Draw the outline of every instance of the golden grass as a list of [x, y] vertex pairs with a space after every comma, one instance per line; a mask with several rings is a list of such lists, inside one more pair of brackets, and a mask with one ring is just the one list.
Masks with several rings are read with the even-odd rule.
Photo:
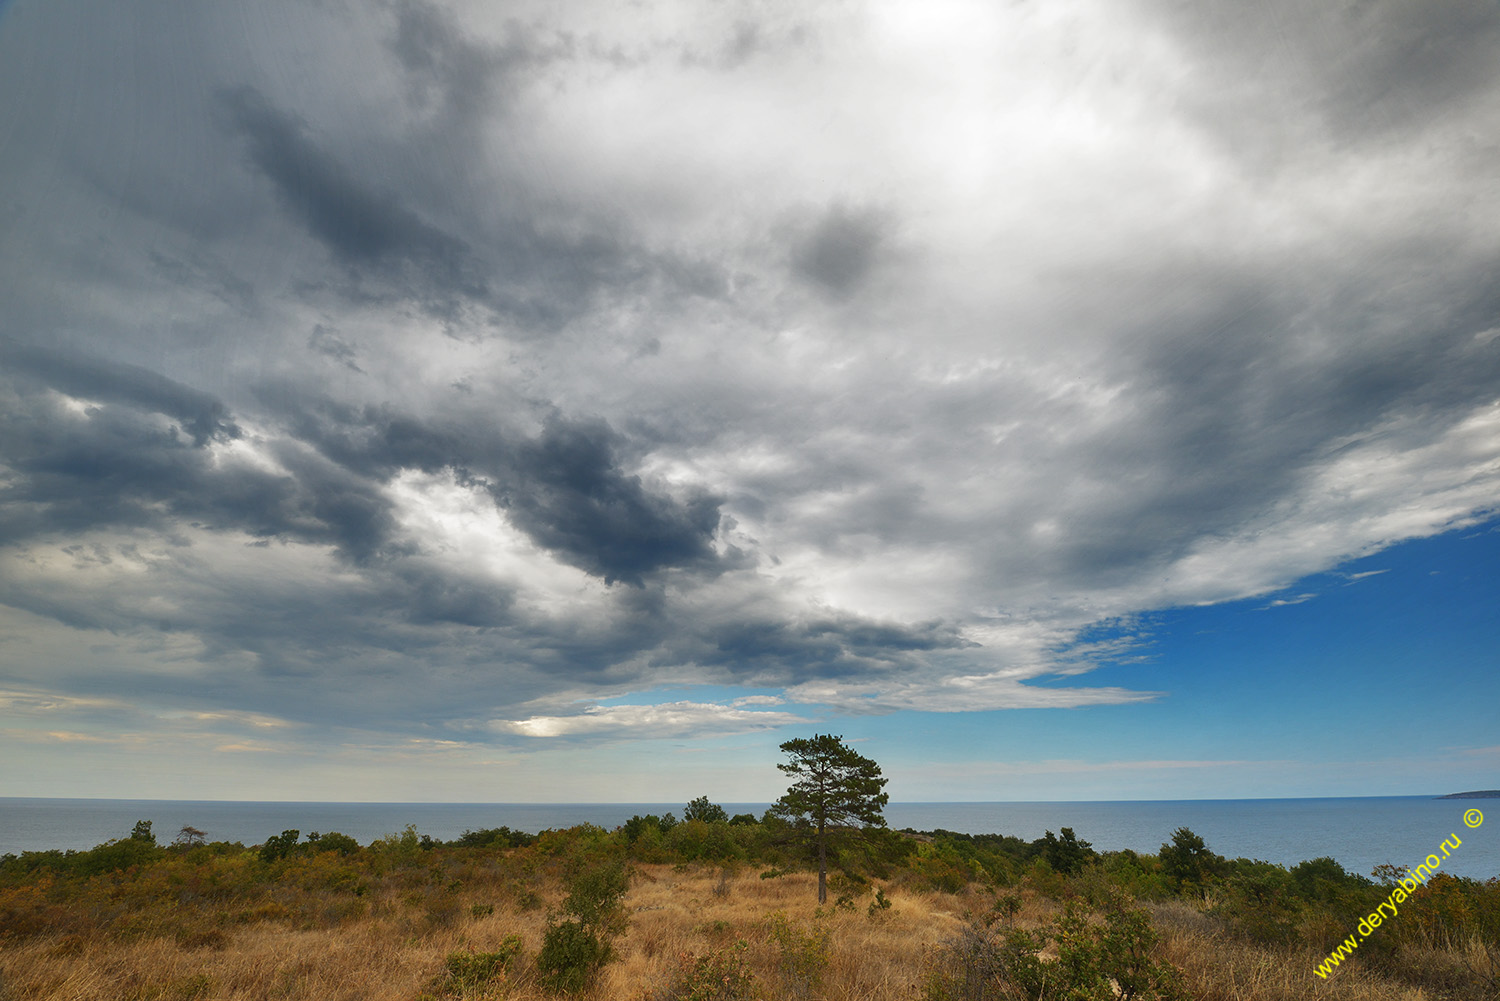
[[[170, 1001], [204, 998], [243, 1001], [269, 999], [332, 1001], [410, 1001], [442, 979], [445, 956], [461, 950], [495, 950], [507, 935], [520, 935], [526, 955], [510, 978], [487, 993], [523, 1001], [546, 997], [529, 962], [541, 946], [547, 918], [544, 907], [523, 911], [498, 901], [505, 888], [471, 879], [447, 910], [458, 915], [445, 923], [432, 921], [430, 900], [394, 889], [372, 903], [365, 914], [330, 928], [296, 930], [276, 921], [224, 926], [204, 934], [167, 937], [47, 936], [8, 942], [0, 956], [0, 999], [7, 1001]], [[819, 997], [838, 999], [910, 998], [915, 994], [923, 951], [953, 935], [964, 923], [963, 911], [988, 907], [988, 897], [887, 889], [893, 908], [872, 921], [863, 910], [816, 913], [816, 876], [798, 873], [764, 881], [751, 869], [721, 879], [718, 868], [639, 864], [625, 903], [631, 921], [615, 945], [618, 961], [607, 966], [590, 994], [594, 999], [640, 998], [669, 981], [684, 954], [701, 955], [743, 939], [748, 943], [747, 958], [760, 983], [775, 985], [779, 955], [767, 932], [769, 915], [781, 911], [796, 928], [828, 928], [830, 948]], [[469, 908], [494, 902], [494, 913], [474, 916]]]
[[[461, 995], [474, 1001], [495, 998], [538, 1001], [546, 997], [533, 966], [546, 926], [546, 907], [517, 908], [514, 882], [473, 869], [457, 891], [420, 893], [396, 884], [372, 895], [353, 913], [329, 918], [330, 926], [295, 928], [280, 920], [208, 922], [200, 931], [140, 935], [126, 939], [102, 934], [41, 936], [7, 941], [0, 948], [0, 1001], [411, 1001], [441, 985], [446, 956], [457, 951], [494, 951], [509, 935], [520, 935], [525, 952], [507, 980]], [[873, 919], [866, 915], [867, 894], [854, 911], [817, 910], [815, 875], [796, 873], [764, 881], [750, 868], [723, 879], [718, 868], [639, 864], [625, 903], [631, 923], [615, 944], [619, 960], [606, 967], [585, 1001], [644, 1001], [668, 982], [686, 954], [702, 955], [744, 939], [746, 959], [767, 1001], [797, 996], [782, 976], [781, 954], [768, 929], [770, 915], [780, 912], [795, 929], [828, 931], [828, 961], [817, 990], [800, 994], [828, 1001], [909, 1001], [920, 998], [927, 956], [993, 903], [993, 896], [972, 888], [958, 894], [923, 891], [899, 884], [883, 887], [894, 907]], [[1185, 971], [1194, 998], [1204, 1001], [1442, 1001], [1483, 995], [1384, 978], [1357, 960], [1323, 982], [1311, 972], [1324, 957], [1303, 950], [1262, 948], [1225, 935], [1220, 925], [1183, 902], [1152, 905], [1165, 956]], [[1484, 957], [1454, 954], [1410, 957], [1442, 984], [1450, 966], [1455, 977]], [[1059, 906], [1027, 890], [1015, 924], [1026, 928], [1044, 924]], [[547, 885], [546, 904], [557, 904], [557, 887]]]

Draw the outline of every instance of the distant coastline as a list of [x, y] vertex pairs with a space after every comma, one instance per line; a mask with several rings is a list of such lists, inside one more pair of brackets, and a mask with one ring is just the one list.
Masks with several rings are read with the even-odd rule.
[[1500, 790], [1479, 790], [1449, 794], [1435, 798], [1442, 800], [1477, 799], [1500, 799]]

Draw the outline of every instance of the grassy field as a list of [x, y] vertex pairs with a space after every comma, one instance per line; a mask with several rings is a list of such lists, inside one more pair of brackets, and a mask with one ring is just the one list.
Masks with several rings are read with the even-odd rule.
[[[1500, 953], [1479, 934], [1396, 936], [1346, 961], [1325, 980], [1312, 972], [1327, 956], [1327, 940], [1259, 942], [1216, 908], [1213, 891], [1128, 900], [1099, 857], [1068, 877], [1036, 864], [1002, 880], [955, 880], [916, 863], [881, 866], [885, 878], [834, 879], [843, 904], [816, 906], [816, 875], [802, 870], [762, 879], [765, 863], [631, 860], [613, 836], [594, 830], [579, 839], [564, 834], [528, 847], [416, 847], [396, 840], [347, 852], [292, 853], [270, 861], [239, 845], [160, 850], [118, 870], [74, 861], [73, 868], [24, 867], [12, 857], [0, 895], [0, 999], [7, 1001], [151, 1001], [299, 999], [310, 1001], [398, 1001], [556, 997], [538, 963], [548, 928], [560, 920], [581, 859], [607, 858], [627, 867], [628, 888], [613, 910], [613, 956], [579, 994], [585, 998], [665, 1001], [971, 999], [1035, 997], [997, 971], [1016, 932], [1048, 934], [1034, 957], [1046, 982], [1060, 984], [1064, 967], [1079, 962], [1077, 944], [1103, 932], [1108, 913], [1148, 915], [1150, 928], [1130, 941], [1145, 951], [1138, 961], [1180, 977], [1159, 996], [1224, 1001], [1324, 998], [1340, 1001], [1491, 1001], [1500, 996]], [[1123, 997], [1120, 978], [1104, 994], [1043, 990], [1043, 998]], [[1149, 873], [1149, 855], [1130, 864]]]

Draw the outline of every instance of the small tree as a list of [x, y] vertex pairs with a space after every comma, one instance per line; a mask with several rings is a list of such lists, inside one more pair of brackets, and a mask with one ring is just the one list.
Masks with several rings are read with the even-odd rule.
[[830, 844], [837, 838], [847, 837], [862, 828], [886, 826], [881, 811], [890, 798], [882, 789], [887, 782], [877, 764], [845, 745], [841, 736], [817, 735], [810, 739], [796, 739], [780, 745], [781, 750], [791, 756], [791, 763], [778, 764], [778, 769], [796, 777], [796, 781], [768, 812], [791, 823], [798, 832], [812, 841], [818, 860], [818, 902], [827, 903], [827, 863]]
[[300, 831], [295, 829], [288, 829], [277, 835], [268, 837], [260, 849], [260, 858], [264, 861], [270, 863], [276, 862], [299, 852], [298, 840], [300, 836]]
[[189, 825], [183, 825], [173, 843], [183, 847], [193, 847], [200, 846], [206, 843], [206, 832]]
[[684, 810], [684, 821], [698, 820], [711, 823], [718, 821], [727, 822], [729, 818], [725, 810], [720, 806], [710, 802], [706, 795], [692, 800]]
[[1174, 831], [1172, 843], [1163, 843], [1158, 855], [1164, 874], [1180, 889], [1189, 886], [1200, 891], [1211, 877], [1217, 874], [1223, 859], [1209, 850], [1203, 839], [1185, 826]]
[[1095, 856], [1091, 842], [1078, 840], [1072, 828], [1062, 827], [1060, 839], [1049, 829], [1041, 841], [1042, 855], [1055, 872], [1071, 875], [1079, 872], [1086, 863]]
[[152, 829], [152, 821], [148, 820], [138, 820], [135, 824], [131, 833], [130, 838], [132, 840], [145, 842], [153, 845], [157, 842]]

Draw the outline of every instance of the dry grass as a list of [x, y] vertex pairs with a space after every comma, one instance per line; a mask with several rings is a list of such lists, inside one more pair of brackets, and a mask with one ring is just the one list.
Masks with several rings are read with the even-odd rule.
[[1221, 925], [1184, 902], [1169, 902], [1152, 905], [1153, 924], [1162, 935], [1164, 956], [1184, 971], [1197, 1001], [1353, 1001], [1500, 1001], [1500, 964], [1482, 944], [1472, 943], [1460, 950], [1404, 949], [1379, 961], [1356, 954], [1323, 979], [1312, 972], [1328, 955], [1306, 947], [1263, 947], [1225, 933]]
[[[520, 935], [528, 959], [540, 949], [546, 922], [546, 908], [523, 910], [499, 901], [505, 888], [472, 881], [443, 909], [397, 890], [371, 904], [366, 914], [330, 928], [296, 930], [274, 920], [210, 929], [194, 936], [142, 937], [128, 942], [105, 936], [48, 936], [7, 943], [0, 955], [0, 1000], [11, 1001], [185, 1001], [189, 999], [320, 1001], [411, 1001], [440, 980], [446, 955], [463, 950], [490, 951], [510, 935]], [[629, 930], [614, 944], [620, 961], [607, 966], [591, 994], [595, 999], [639, 998], [668, 980], [684, 953], [702, 954], [744, 938], [749, 943], [748, 958], [761, 983], [775, 984], [779, 956], [767, 933], [768, 915], [781, 911], [797, 927], [830, 929], [829, 961], [819, 996], [834, 999], [912, 998], [923, 948], [938, 944], [961, 926], [963, 908], [982, 906], [978, 897], [890, 890], [893, 909], [874, 921], [861, 910], [816, 916], [816, 877], [800, 873], [764, 881], [751, 869], [722, 879], [719, 869], [640, 865], [625, 903], [630, 915]], [[488, 993], [523, 1001], [547, 997], [525, 959], [507, 982]], [[494, 913], [474, 916], [469, 908], [494, 902]]]
[[[52, 935], [8, 941], [0, 950], [0, 1001], [301, 1001], [411, 1001], [440, 989], [446, 956], [463, 950], [492, 951], [509, 935], [520, 935], [526, 952], [508, 979], [461, 995], [466, 999], [505, 998], [538, 1001], [546, 997], [532, 965], [546, 926], [546, 906], [523, 909], [510, 878], [470, 870], [458, 891], [417, 893], [409, 886], [392, 885], [326, 927], [293, 927], [285, 920], [210, 923], [198, 931], [135, 935]], [[685, 954], [701, 955], [744, 939], [745, 957], [766, 999], [815, 998], [830, 1001], [894, 1001], [920, 998], [927, 953], [958, 933], [970, 916], [987, 912], [994, 898], [973, 888], [958, 894], [922, 891], [896, 884], [884, 888], [894, 907], [873, 919], [865, 913], [866, 895], [854, 911], [817, 912], [814, 876], [800, 873], [763, 881], [752, 868], [723, 878], [718, 868], [639, 864], [625, 903], [631, 917], [627, 932], [615, 942], [619, 960], [605, 968], [587, 1001], [643, 1001], [667, 983]], [[1194, 997], [1203, 1001], [1444, 1001], [1481, 997], [1464, 972], [1485, 960], [1483, 950], [1404, 957], [1421, 976], [1388, 978], [1359, 961], [1347, 964], [1325, 982], [1311, 973], [1323, 956], [1300, 950], [1261, 948], [1224, 934], [1220, 925], [1186, 904], [1173, 902], [1152, 907], [1167, 958], [1185, 971]], [[827, 963], [816, 990], [799, 989], [784, 977], [783, 957], [769, 930], [769, 916], [778, 913], [802, 932], [827, 931]], [[1016, 925], [1032, 928], [1052, 918], [1058, 904], [1026, 891]], [[557, 903], [556, 887], [543, 886], [545, 905]]]

